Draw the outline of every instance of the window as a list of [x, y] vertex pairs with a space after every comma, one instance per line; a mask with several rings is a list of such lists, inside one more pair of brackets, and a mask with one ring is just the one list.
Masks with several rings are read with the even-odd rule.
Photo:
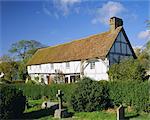
[[75, 81], [75, 76], [70, 76], [70, 83], [74, 83]]
[[95, 62], [91, 62], [90, 65], [90, 69], [95, 69]]
[[51, 69], [54, 69], [54, 65], [55, 64], [51, 63]]
[[66, 62], [66, 68], [69, 68], [70, 66], [69, 62]]

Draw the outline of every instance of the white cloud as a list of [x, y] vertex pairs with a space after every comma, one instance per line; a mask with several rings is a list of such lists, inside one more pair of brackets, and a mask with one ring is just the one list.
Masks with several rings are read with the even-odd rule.
[[146, 31], [142, 31], [138, 34], [138, 38], [141, 39], [146, 39], [150, 38], [150, 30], [144, 30]]
[[120, 16], [122, 12], [126, 11], [125, 7], [120, 3], [118, 2], [109, 1], [105, 4], [103, 4], [103, 6], [97, 9], [96, 13], [96, 17], [92, 20], [92, 23], [95, 24], [99, 22], [104, 24], [108, 24], [108, 21], [110, 17], [116, 16]]
[[79, 13], [79, 9], [80, 9], [79, 7], [75, 8], [77, 7], [74, 8], [74, 5], [81, 2], [81, 0], [47, 0], [43, 5], [43, 12], [48, 15], [51, 16], [53, 15], [54, 16], [57, 18], [59, 18], [61, 16], [67, 16], [70, 12], [75, 11], [73, 12]]
[[74, 4], [79, 3], [82, 1], [80, 0], [54, 0], [54, 4], [58, 11], [63, 12], [61, 13], [65, 16], [68, 15], [71, 9]]

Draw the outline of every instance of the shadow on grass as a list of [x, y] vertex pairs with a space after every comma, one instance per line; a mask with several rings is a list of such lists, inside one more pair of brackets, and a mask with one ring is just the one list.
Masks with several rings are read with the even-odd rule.
[[34, 111], [26, 113], [23, 114], [22, 119], [36, 119], [48, 116], [53, 116], [54, 114], [54, 112], [57, 108], [58, 110], [58, 105], [54, 105], [54, 106], [49, 108], [37, 110], [38, 111]]
[[123, 119], [125, 120], [130, 120], [131, 118], [135, 118], [139, 116], [139, 114], [135, 114], [137, 115], [133, 115], [127, 116]]
[[33, 111], [28, 113], [24, 113], [22, 117], [22, 119], [36, 119], [48, 116], [53, 116], [54, 114], [54, 110], [50, 109], [52, 108], [48, 108], [46, 109], [40, 109], [42, 110]]
[[[44, 117], [50, 116], [53, 117], [54, 115], [55, 110], [58, 109], [58, 105], [54, 106], [52, 108], [48, 108], [39, 110], [26, 113], [23, 114], [21, 118], [22, 119], [38, 119]], [[72, 117], [74, 114], [75, 113], [69, 112], [67, 116], [65, 117]]]

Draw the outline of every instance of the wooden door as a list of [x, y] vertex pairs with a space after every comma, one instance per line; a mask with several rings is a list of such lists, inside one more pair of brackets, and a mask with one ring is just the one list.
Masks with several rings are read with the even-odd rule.
[[49, 76], [47, 76], [48, 85], [49, 84], [53, 83], [52, 82], [50, 74]]

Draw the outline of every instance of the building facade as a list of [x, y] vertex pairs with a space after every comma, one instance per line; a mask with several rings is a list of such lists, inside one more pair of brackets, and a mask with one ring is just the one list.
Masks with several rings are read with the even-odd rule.
[[49, 84], [52, 82], [60, 83], [61, 82], [69, 83], [76, 82], [77, 79], [86, 76], [98, 81], [101, 80], [109, 80], [107, 72], [109, 69], [110, 65], [117, 63], [122, 59], [130, 57], [136, 58], [135, 54], [123, 27], [123, 23], [122, 19], [116, 17], [112, 17], [111, 19], [110, 17], [110, 27], [109, 31], [91, 36], [82, 39], [59, 45], [51, 47], [44, 48], [38, 49], [31, 59], [28, 63], [27, 66], [28, 74], [30, 75], [31, 79], [35, 79], [38, 78], [40, 82], [43, 81], [47, 84]]

